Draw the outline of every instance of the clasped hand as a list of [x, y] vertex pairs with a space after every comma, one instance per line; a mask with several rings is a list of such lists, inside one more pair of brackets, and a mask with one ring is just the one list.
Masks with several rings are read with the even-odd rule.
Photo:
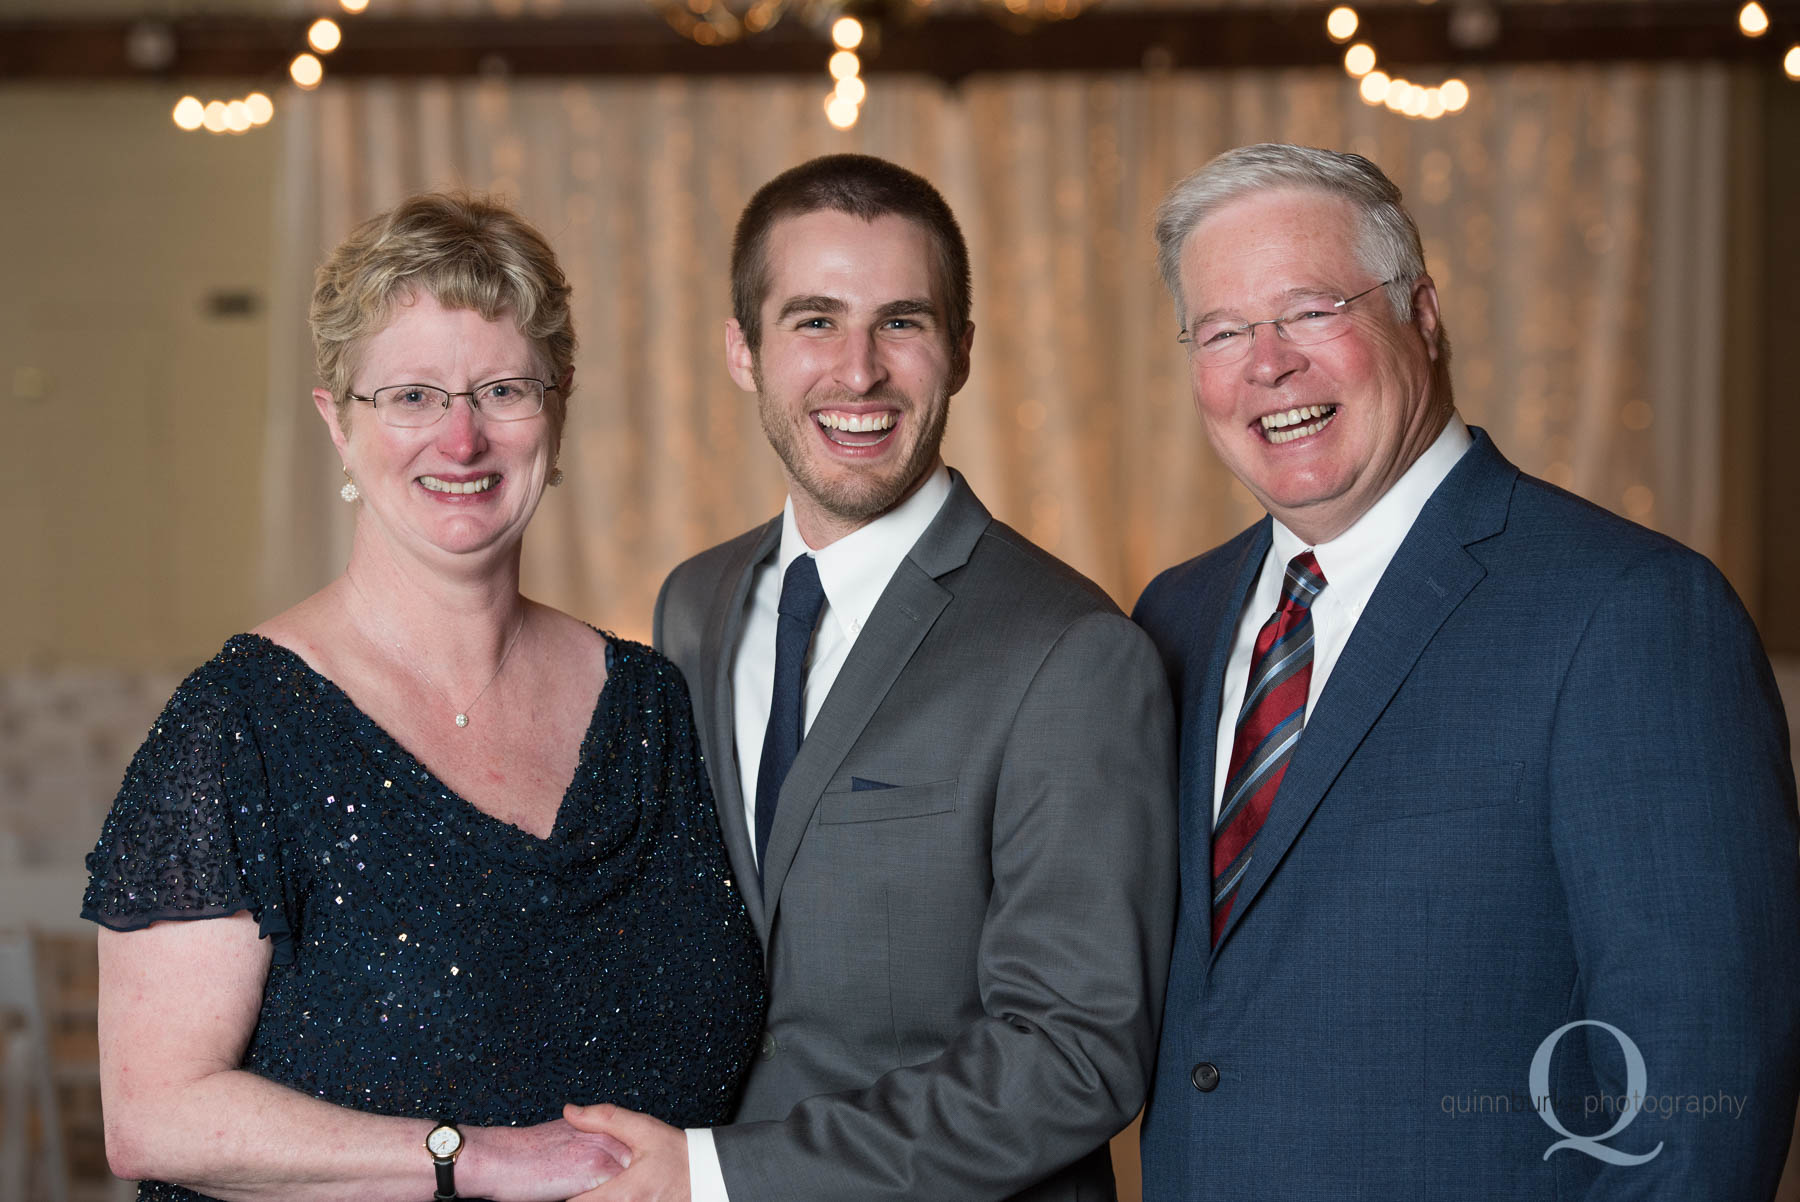
[[570, 1202], [690, 1202], [687, 1133], [651, 1117], [608, 1104], [588, 1106], [565, 1106], [564, 1119], [577, 1131], [618, 1144], [622, 1149], [616, 1156], [624, 1170]]

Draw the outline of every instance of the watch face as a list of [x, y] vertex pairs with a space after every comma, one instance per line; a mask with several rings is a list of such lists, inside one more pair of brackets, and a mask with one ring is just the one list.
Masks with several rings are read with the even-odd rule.
[[433, 1129], [428, 1136], [425, 1146], [433, 1155], [439, 1157], [452, 1157], [458, 1152], [462, 1144], [462, 1136], [456, 1128], [449, 1126], [440, 1126]]

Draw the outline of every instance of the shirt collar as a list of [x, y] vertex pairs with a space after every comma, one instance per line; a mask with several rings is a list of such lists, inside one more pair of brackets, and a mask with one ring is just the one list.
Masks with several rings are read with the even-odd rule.
[[810, 553], [815, 558], [829, 610], [846, 637], [854, 641], [901, 562], [940, 511], [951, 492], [951, 475], [941, 462], [918, 488], [892, 510], [816, 552], [809, 548], [796, 527], [791, 496], [784, 505], [781, 538], [777, 566], [782, 575], [798, 555]]
[[[1472, 434], [1454, 411], [1442, 432], [1396, 483], [1340, 536], [1311, 547], [1328, 584], [1340, 597], [1355, 594], [1366, 600], [1433, 493], [1472, 444]], [[1273, 523], [1272, 553], [1283, 566], [1308, 545], [1278, 520]]]

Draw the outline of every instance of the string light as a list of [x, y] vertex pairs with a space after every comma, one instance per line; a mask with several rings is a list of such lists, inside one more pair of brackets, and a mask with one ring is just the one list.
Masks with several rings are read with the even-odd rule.
[[825, 104], [825, 112], [830, 125], [840, 130], [848, 130], [855, 125], [859, 116], [859, 106], [845, 98], [834, 94], [828, 95]]
[[289, 73], [295, 84], [304, 90], [312, 90], [319, 85], [323, 77], [323, 67], [319, 59], [309, 53], [301, 53], [294, 58], [289, 66]]
[[312, 49], [321, 54], [328, 54], [336, 49], [341, 43], [342, 36], [340, 27], [333, 21], [328, 18], [319, 18], [308, 28], [307, 40]]
[[[202, 129], [215, 133], [242, 133], [268, 124], [274, 116], [274, 103], [267, 94], [257, 90], [237, 99], [202, 101], [196, 96], [183, 96], [170, 112], [177, 128], [187, 131]], [[288, 72], [295, 85], [304, 90], [313, 90], [322, 82], [324, 71], [322, 61], [312, 52], [301, 52], [290, 62]], [[340, 24], [328, 18], [320, 18], [307, 27], [306, 42], [318, 54], [329, 54], [342, 44], [343, 32]], [[358, 14], [367, 9], [370, 0], [338, 0], [345, 13]]]
[[1770, 23], [1766, 12], [1757, 0], [1750, 0], [1739, 9], [1738, 24], [1741, 31], [1748, 37], [1759, 37], [1768, 31]]
[[[1348, 46], [1343, 57], [1344, 69], [1351, 78], [1359, 80], [1358, 91], [1362, 101], [1371, 106], [1385, 106], [1389, 111], [1412, 118], [1432, 120], [1463, 111], [1469, 103], [1470, 93], [1466, 84], [1458, 79], [1447, 80], [1435, 87], [1424, 87], [1375, 69], [1378, 58], [1376, 48], [1367, 40]], [[1326, 19], [1327, 34], [1337, 43], [1347, 42], [1360, 28], [1360, 19], [1355, 10], [1346, 4], [1332, 9]]]
[[852, 18], [840, 18], [831, 28], [832, 41], [839, 47], [829, 58], [826, 68], [835, 82], [833, 89], [825, 98], [824, 109], [828, 122], [837, 130], [847, 130], [855, 126], [860, 114], [860, 107], [867, 95], [867, 88], [860, 76], [861, 60], [851, 48], [861, 44], [864, 34], [861, 23]]
[[1795, 43], [1785, 54], [1783, 62], [1783, 69], [1789, 79], [1800, 81], [1800, 43]]
[[835, 21], [831, 28], [831, 38], [835, 46], [844, 51], [853, 51], [862, 43], [864, 36], [864, 29], [860, 21], [853, 17], [845, 16]]
[[201, 128], [204, 117], [204, 104], [196, 97], [189, 95], [181, 98], [174, 107], [172, 114], [175, 123], [181, 130], [192, 131]]

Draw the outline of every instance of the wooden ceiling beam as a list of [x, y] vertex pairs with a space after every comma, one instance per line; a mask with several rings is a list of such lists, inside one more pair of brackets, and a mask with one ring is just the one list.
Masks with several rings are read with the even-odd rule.
[[[817, 75], [830, 48], [823, 34], [789, 19], [762, 35], [725, 47], [702, 47], [686, 41], [648, 9], [643, 14], [504, 18], [345, 18], [343, 46], [325, 60], [331, 77]], [[1336, 63], [1342, 50], [1325, 37], [1319, 9], [1130, 10], [1102, 6], [1076, 19], [1018, 33], [981, 14], [932, 14], [914, 23], [888, 22], [865, 60], [865, 71], [919, 73], [952, 81], [987, 72], [1305, 67]], [[1763, 38], [1747, 39], [1734, 27], [1735, 6], [1715, 0], [1662, 0], [1622, 3], [1365, 6], [1359, 38], [1372, 41], [1389, 68], [1538, 62], [1683, 61], [1771, 61], [1800, 37], [1800, 0], [1763, 0], [1774, 26]], [[49, 19], [0, 21], [0, 83], [33, 80], [279, 78], [304, 43], [305, 20], [223, 16], [154, 21]], [[1494, 18], [1486, 27], [1468, 15], [1480, 8]]]

